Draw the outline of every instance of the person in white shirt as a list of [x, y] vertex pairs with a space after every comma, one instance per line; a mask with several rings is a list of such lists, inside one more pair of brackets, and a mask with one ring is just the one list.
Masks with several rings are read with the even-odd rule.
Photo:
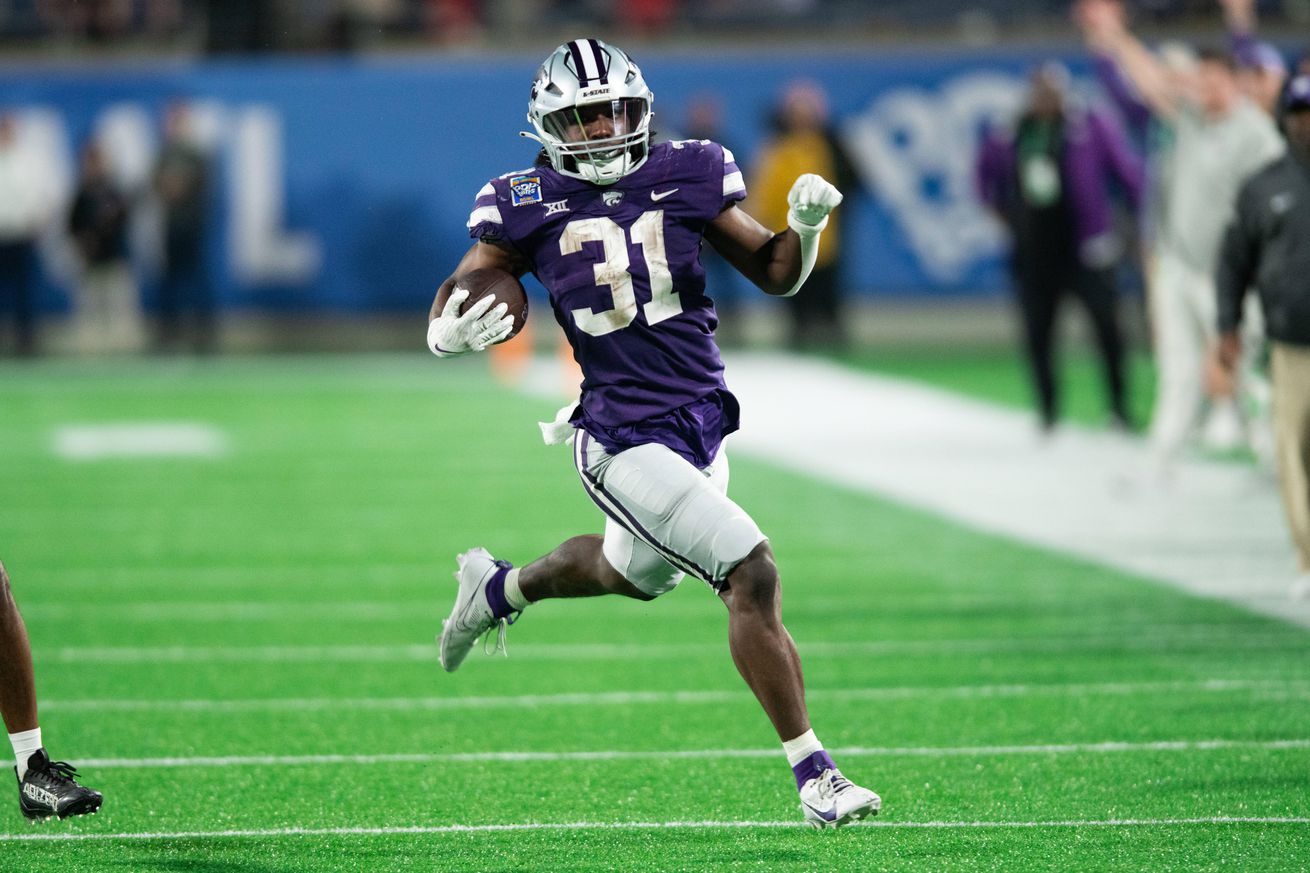
[[[1155, 471], [1165, 474], [1196, 426], [1209, 392], [1220, 421], [1237, 416], [1237, 394], [1241, 387], [1208, 367], [1210, 348], [1215, 344], [1216, 293], [1213, 277], [1223, 231], [1231, 216], [1238, 190], [1251, 175], [1281, 155], [1285, 146], [1271, 117], [1242, 95], [1232, 57], [1218, 48], [1198, 51], [1195, 75], [1184, 78], [1175, 75], [1127, 29], [1121, 4], [1108, 0], [1083, 4], [1083, 22], [1093, 31], [1096, 42], [1107, 49], [1142, 98], [1173, 136], [1155, 248], [1155, 264], [1149, 281], [1150, 307], [1157, 368], [1157, 393], [1150, 436]], [[1250, 328], [1258, 337], [1259, 317], [1249, 319]], [[1247, 348], [1259, 348], [1254, 339]]]
[[48, 191], [42, 165], [32, 150], [24, 147], [19, 140], [16, 120], [12, 114], [0, 113], [0, 315], [13, 322], [16, 339], [15, 349], [19, 355], [32, 355], [36, 350], [34, 283], [36, 242], [50, 216]]

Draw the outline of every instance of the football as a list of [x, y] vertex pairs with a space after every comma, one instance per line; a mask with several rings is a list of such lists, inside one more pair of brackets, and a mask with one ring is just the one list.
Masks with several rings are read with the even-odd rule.
[[[493, 267], [483, 267], [474, 269], [458, 275], [454, 287], [468, 290], [469, 296], [460, 309], [461, 313], [477, 301], [488, 295], [494, 296], [499, 303], [504, 303], [508, 308], [506, 312], [514, 317], [513, 327], [506, 340], [518, 334], [526, 322], [528, 314], [528, 300], [524, 288], [517, 278], [510, 273]], [[438, 311], [443, 307], [450, 293], [445, 293], [438, 301]]]

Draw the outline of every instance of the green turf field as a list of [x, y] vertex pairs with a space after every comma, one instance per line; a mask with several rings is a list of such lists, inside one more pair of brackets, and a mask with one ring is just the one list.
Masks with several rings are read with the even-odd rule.
[[[107, 795], [99, 816], [30, 826], [9, 799], [0, 814], [0, 870], [206, 871], [431, 870], [959, 870], [1302, 870], [1310, 864], [1310, 632], [1061, 556], [970, 531], [876, 498], [841, 490], [735, 455], [732, 492], [771, 536], [784, 574], [784, 616], [804, 655], [815, 727], [850, 776], [883, 794], [882, 816], [829, 835], [800, 828], [791, 775], [766, 721], [733, 669], [726, 650], [724, 608], [695, 580], [655, 603], [603, 600], [538, 604], [510, 631], [508, 660], [474, 654], [457, 675], [441, 672], [431, 640], [453, 596], [453, 555], [474, 544], [523, 562], [574, 533], [600, 530], [599, 516], [576, 483], [567, 450], [541, 446], [535, 424], [555, 406], [493, 385], [476, 361], [442, 362], [420, 356], [0, 364], [0, 548], [33, 637], [47, 744]], [[216, 428], [229, 447], [220, 457], [65, 461], [51, 450], [58, 427], [116, 422], [191, 422]]]

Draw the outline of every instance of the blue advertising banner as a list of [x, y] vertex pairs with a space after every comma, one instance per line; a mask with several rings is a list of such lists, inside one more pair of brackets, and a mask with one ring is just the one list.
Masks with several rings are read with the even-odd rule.
[[[231, 306], [340, 311], [423, 309], [469, 243], [464, 225], [476, 191], [492, 176], [531, 165], [536, 144], [519, 137], [537, 57], [481, 55], [438, 59], [290, 60], [190, 63], [178, 65], [0, 69], [0, 103], [18, 114], [21, 143], [41, 155], [57, 226], [75, 185], [77, 149], [91, 137], [100, 141], [120, 182], [135, 192], [134, 257], [148, 276], [159, 236], [150, 183], [164, 111], [176, 102], [189, 104], [194, 136], [211, 157], [214, 175], [208, 260], [222, 303]], [[796, 78], [812, 79], [828, 92], [832, 118], [865, 184], [847, 200], [848, 246], [843, 271], [852, 294], [988, 295], [1002, 290], [1004, 235], [973, 197], [972, 162], [978, 134], [990, 120], [1011, 118], [1022, 100], [1026, 71], [1041, 57], [1012, 54], [771, 54], [745, 52], [714, 56], [671, 54], [637, 56], [655, 95], [655, 128], [677, 138], [692, 101], [711, 99], [722, 107], [723, 138], [744, 166], [749, 190], [751, 159], [763, 141], [778, 93]], [[70, 270], [66, 235], [56, 231], [44, 243], [45, 307], [59, 308]]]

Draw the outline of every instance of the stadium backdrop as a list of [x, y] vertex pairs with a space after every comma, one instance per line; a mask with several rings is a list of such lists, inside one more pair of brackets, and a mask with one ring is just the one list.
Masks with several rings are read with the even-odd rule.
[[[52, 202], [65, 202], [74, 182], [77, 147], [93, 134], [105, 145], [119, 179], [136, 190], [147, 184], [163, 111], [173, 101], [190, 102], [198, 134], [213, 154], [216, 171], [210, 263], [223, 306], [314, 311], [421, 310], [468, 242], [463, 224], [475, 192], [493, 175], [530, 165], [535, 145], [519, 137], [536, 56], [474, 55], [443, 58], [301, 59], [0, 68], [0, 102], [22, 114], [24, 140], [48, 159]], [[641, 53], [637, 56], [655, 93], [656, 128], [676, 138], [689, 100], [714, 95], [723, 105], [723, 138], [747, 167], [768, 131], [768, 117], [781, 88], [793, 78], [811, 78], [828, 90], [833, 116], [868, 187], [850, 202], [847, 283], [857, 293], [872, 295], [995, 295], [1004, 287], [1003, 238], [972, 197], [971, 160], [978, 134], [989, 121], [1010, 118], [1022, 99], [1025, 72], [1045, 54], [1012, 52], [786, 53], [741, 50], [727, 53]], [[67, 241], [52, 233], [43, 246], [43, 308], [63, 309], [70, 266]], [[158, 223], [144, 207], [133, 224], [136, 256], [148, 274]]]

